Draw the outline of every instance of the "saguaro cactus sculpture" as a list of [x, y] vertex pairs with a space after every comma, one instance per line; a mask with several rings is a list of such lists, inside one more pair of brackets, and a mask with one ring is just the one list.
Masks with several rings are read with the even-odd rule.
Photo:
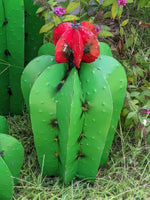
[[[51, 47], [53, 50], [53, 45], [47, 45], [41, 48], [39, 53], [41, 56], [34, 59], [27, 65], [22, 75], [21, 81], [24, 97], [30, 113], [36, 148], [40, 165], [43, 169], [44, 174], [53, 175], [59, 175], [66, 184], [70, 182], [75, 176], [83, 179], [95, 180], [99, 166], [106, 163], [116, 127], [118, 119], [124, 100], [126, 88], [126, 77], [124, 69], [118, 61], [113, 58], [110, 49], [102, 42], [102, 51], [106, 55], [99, 55], [99, 45], [96, 36], [95, 27], [88, 22], [75, 24], [67, 23], [59, 24], [54, 30], [55, 57], [58, 62], [69, 62], [67, 63], [56, 63], [54, 56], [48, 55], [41, 55]], [[109, 56], [103, 47], [107, 47]]]
[[[39, 35], [39, 27], [41, 27], [44, 22], [39, 20], [35, 13], [38, 6], [33, 5], [33, 1], [29, 0], [0, 0], [0, 44], [1, 48], [0, 49], [0, 92], [1, 96], [0, 103], [0, 114], [5, 115], [9, 113], [14, 114], [21, 114], [23, 109], [23, 101], [21, 89], [20, 84], [20, 79], [22, 72], [24, 68], [24, 63], [26, 60], [26, 63], [33, 59], [37, 53], [38, 49], [42, 44], [43, 40], [43, 35]], [[23, 9], [25, 4], [25, 10]], [[36, 40], [34, 39], [36, 36]]]
[[18, 178], [19, 177], [20, 171], [22, 165], [23, 159], [23, 148], [21, 144], [21, 143], [11, 136], [7, 134], [8, 132], [8, 125], [6, 120], [4, 117], [0, 116], [0, 199], [3, 200], [8, 200], [12, 199], [13, 191], [13, 185], [18, 183], [16, 178]]

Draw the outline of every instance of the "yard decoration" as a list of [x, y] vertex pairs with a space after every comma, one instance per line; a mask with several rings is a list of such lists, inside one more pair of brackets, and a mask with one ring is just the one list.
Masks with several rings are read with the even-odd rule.
[[17, 184], [17, 179], [19, 176], [21, 168], [23, 161], [23, 157], [24, 151], [22, 146], [20, 142], [16, 139], [9, 135], [8, 134], [8, 125], [6, 120], [4, 117], [0, 116], [0, 199], [3, 200], [8, 200], [12, 199], [13, 191], [13, 185], [16, 184]]
[[29, 0], [0, 0], [0, 60], [0, 92], [1, 96], [0, 103], [0, 114], [6, 115], [7, 114], [21, 114], [23, 109], [23, 99], [20, 84], [20, 79], [22, 72], [24, 68], [24, 62], [27, 64], [30, 60], [34, 58], [39, 48], [43, 42], [43, 34], [39, 35], [39, 28], [45, 23], [39, 19], [35, 14], [37, 7], [36, 5], [33, 5], [33, 1]]
[[[75, 177], [94, 181], [99, 167], [106, 163], [114, 135], [117, 123], [124, 99], [126, 91], [126, 84], [127, 84], [125, 71], [119, 62], [113, 58], [110, 49], [107, 44], [102, 43], [102, 52], [106, 55], [92, 55], [98, 57], [94, 62], [88, 63], [78, 62], [77, 54], [75, 52], [79, 48], [74, 47], [68, 39], [64, 40], [67, 36], [66, 31], [58, 32], [58, 36], [54, 35], [55, 53], [56, 56], [58, 49], [61, 56], [60, 62], [66, 58], [67, 63], [56, 63], [53, 55], [41, 55], [49, 52], [50, 45], [52, 54], [54, 54], [53, 45], [49, 44], [42, 46], [39, 52], [40, 56], [31, 61], [26, 67], [22, 75], [21, 82], [24, 97], [30, 113], [35, 144], [37, 152], [39, 163], [43, 171], [43, 174], [60, 176], [64, 183], [67, 184]], [[67, 25], [67, 30], [71, 39], [70, 32], [76, 32], [80, 26]], [[59, 27], [65, 26], [65, 23], [58, 25], [54, 31], [55, 34]], [[71, 58], [67, 55], [66, 47], [72, 53]], [[85, 43], [79, 51], [84, 53], [84, 47]], [[79, 42], [79, 37], [77, 37], [77, 46], [80, 47]], [[83, 58], [80, 52], [79, 61]], [[86, 25], [89, 23], [89, 27], [93, 27], [88, 21]], [[63, 41], [61, 46], [59, 40]], [[89, 46], [89, 53], [92, 51]], [[73, 67], [73, 61], [76, 66]], [[86, 43], [89, 44], [88, 38]], [[75, 40], [73, 45], [76, 45]], [[105, 46], [108, 49], [107, 53]], [[98, 43], [94, 41], [93, 44]], [[95, 33], [89, 33], [92, 35]], [[97, 40], [95, 35], [95, 40]]]

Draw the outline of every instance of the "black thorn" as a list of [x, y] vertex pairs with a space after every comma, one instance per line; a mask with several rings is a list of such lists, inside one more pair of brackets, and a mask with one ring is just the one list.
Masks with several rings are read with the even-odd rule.
[[11, 55], [8, 49], [7, 48], [4, 52], [6, 56], [11, 56]]
[[86, 156], [82, 154], [82, 150], [80, 149], [77, 156], [77, 159], [80, 160], [80, 158], [84, 158]]
[[62, 166], [62, 163], [60, 159], [60, 156], [58, 154], [57, 159], [58, 157], [58, 161]]
[[83, 115], [83, 113], [88, 111], [88, 107], [87, 103], [82, 103], [82, 111], [80, 117], [81, 119]]
[[77, 141], [78, 143], [82, 140], [83, 136], [83, 133], [81, 133]]
[[58, 127], [58, 121], [56, 119], [52, 119], [54, 120], [51, 120], [50, 124], [54, 127]]
[[3, 159], [4, 153], [4, 152], [0, 152], [0, 155]]
[[56, 89], [56, 91], [59, 91], [62, 87], [66, 80], [68, 76], [68, 72], [62, 80], [61, 80]]
[[58, 136], [57, 135], [54, 139], [54, 141], [58, 142], [59, 140]]
[[5, 25], [9, 22], [8, 21], [5, 17], [4, 23], [3, 21], [3, 25]]
[[29, 34], [25, 33], [25, 42], [27, 39], [28, 35]]
[[65, 81], [63, 80], [62, 80], [57, 87], [57, 91], [59, 91], [62, 87]]
[[11, 86], [8, 86], [8, 93], [11, 97], [12, 93]]
[[27, 11], [24, 12], [26, 18], [28, 15]]

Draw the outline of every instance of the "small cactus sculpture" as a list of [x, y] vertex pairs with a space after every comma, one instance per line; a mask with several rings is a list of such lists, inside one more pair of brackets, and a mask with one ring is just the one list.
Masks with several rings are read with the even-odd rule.
[[23, 99], [20, 84], [20, 79], [22, 72], [24, 68], [24, 62], [28, 63], [32, 59], [35, 57], [39, 48], [43, 42], [43, 34], [39, 35], [39, 27], [41, 27], [44, 23], [43, 19], [40, 23], [40, 19], [36, 16], [35, 11], [36, 13], [37, 6], [33, 5], [33, 0], [0, 0], [0, 47], [1, 45], [0, 52], [0, 92], [1, 96], [0, 103], [0, 114], [4, 115], [9, 114], [21, 114], [23, 110]]
[[12, 136], [8, 135], [8, 125], [6, 119], [2, 116], [0, 116], [0, 199], [3, 200], [8, 200], [12, 199], [13, 191], [13, 185], [16, 184], [17, 184], [17, 179], [19, 176], [21, 168], [23, 161], [23, 157], [24, 151], [22, 146], [21, 143], [14, 138]]
[[[54, 40], [58, 41], [53, 43], [56, 45], [55, 52], [52, 44], [42, 46], [39, 51], [40, 56], [31, 61], [26, 67], [22, 75], [21, 82], [23, 93], [27, 107], [30, 113], [35, 144], [40, 165], [43, 169], [44, 174], [60, 176], [66, 185], [75, 177], [91, 180], [95, 180], [98, 168], [102, 165], [106, 163], [113, 139], [119, 116], [124, 100], [126, 89], [126, 75], [124, 70], [120, 63], [112, 57], [111, 51], [108, 45], [104, 43], [100, 43], [101, 54], [97, 57], [98, 43], [95, 34], [95, 30], [89, 22], [76, 25], [67, 24], [60, 24], [54, 31]], [[59, 26], [66, 27], [69, 35], [71, 31], [70, 42], [74, 33], [79, 36], [72, 44], [63, 38], [68, 36], [65, 31], [59, 30]], [[77, 55], [82, 40], [88, 40], [82, 46], [84, 51], [80, 50], [79, 61]], [[87, 30], [80, 26], [85, 26], [88, 30], [84, 32], [80, 38], [80, 30]], [[65, 59], [67, 63], [55, 63], [54, 53], [57, 58], [57, 62], [63, 62]], [[92, 35], [92, 40], [89, 40], [86, 34]], [[50, 51], [52, 55], [42, 55], [49, 54]], [[91, 63], [85, 63], [90, 61], [93, 59]], [[94, 54], [95, 50], [96, 45], [96, 54]], [[58, 42], [60, 38], [62, 42]], [[78, 43], [76, 47], [72, 46], [77, 44]]]

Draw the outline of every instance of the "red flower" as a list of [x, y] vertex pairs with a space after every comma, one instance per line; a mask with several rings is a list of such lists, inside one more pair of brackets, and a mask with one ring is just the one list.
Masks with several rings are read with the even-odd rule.
[[97, 33], [96, 29], [94, 25], [88, 22], [84, 22], [78, 23], [74, 22], [76, 23], [62, 23], [57, 26], [54, 30], [53, 35], [53, 42], [56, 46], [55, 51], [55, 58], [57, 62], [68, 62], [72, 65], [74, 65], [78, 68], [80, 68], [80, 65], [81, 61], [89, 63], [94, 61], [98, 58], [100, 51], [98, 42], [97, 37]]

